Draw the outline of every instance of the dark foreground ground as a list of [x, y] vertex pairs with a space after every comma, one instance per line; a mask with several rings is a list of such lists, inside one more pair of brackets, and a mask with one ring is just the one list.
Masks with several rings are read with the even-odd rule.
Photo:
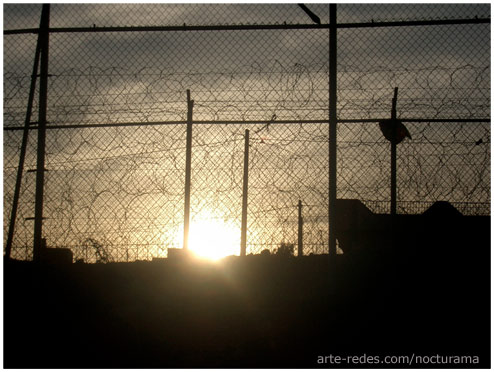
[[[490, 367], [490, 264], [489, 233], [470, 246], [452, 250], [424, 245], [414, 250], [409, 247], [403, 252], [398, 244], [394, 253], [337, 257], [331, 260], [328, 256], [290, 257], [261, 257], [229, 258], [218, 264], [173, 261], [100, 264], [76, 264], [65, 266], [37, 266], [28, 262], [4, 263], [4, 368], [45, 368], [256, 367], [395, 368]], [[403, 359], [397, 364], [383, 364], [385, 356], [415, 358]], [[341, 359], [339, 364], [328, 362], [355, 355], [358, 359]], [[425, 257], [424, 249], [438, 249]], [[320, 364], [324, 355], [328, 364]]]

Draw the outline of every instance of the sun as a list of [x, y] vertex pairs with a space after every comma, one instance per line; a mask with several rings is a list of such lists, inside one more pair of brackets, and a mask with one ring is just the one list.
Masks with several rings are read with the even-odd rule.
[[188, 248], [197, 256], [203, 258], [215, 261], [227, 256], [238, 254], [240, 249], [240, 230], [231, 224], [218, 219], [202, 219], [191, 221], [189, 232]]

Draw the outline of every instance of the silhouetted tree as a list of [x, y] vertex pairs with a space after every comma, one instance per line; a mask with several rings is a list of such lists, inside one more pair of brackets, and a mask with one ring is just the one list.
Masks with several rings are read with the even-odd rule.
[[260, 253], [261, 256], [270, 256], [271, 254], [270, 250], [268, 249], [263, 249]]
[[276, 252], [276, 255], [288, 257], [294, 255], [294, 248], [295, 248], [294, 244], [282, 242], [278, 248]]

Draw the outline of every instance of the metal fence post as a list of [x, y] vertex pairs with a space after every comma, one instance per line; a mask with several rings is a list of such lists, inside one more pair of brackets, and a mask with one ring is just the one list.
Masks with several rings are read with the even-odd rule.
[[[393, 124], [393, 139], [391, 142], [391, 211], [391, 215], [396, 215], [397, 190], [397, 171], [396, 166], [397, 156], [396, 152], [397, 146], [396, 140], [397, 134], [396, 135], [397, 126]], [[395, 87], [394, 92], [394, 96], [392, 102], [391, 118], [393, 121], [396, 120], [396, 109], [397, 101], [398, 87]]]
[[302, 202], [300, 199], [298, 202], [298, 251], [298, 255], [299, 257], [303, 256], [303, 225], [302, 206]]
[[336, 244], [335, 229], [336, 207], [337, 167], [336, 163], [337, 135], [337, 50], [337, 4], [330, 4], [329, 48], [329, 205], [328, 209], [329, 237], [329, 255], [332, 256], [336, 255]]
[[187, 250], [188, 248], [189, 229], [190, 219], [190, 200], [191, 178], [191, 166], [192, 144], [192, 127], [193, 109], [194, 101], [190, 99], [190, 90], [187, 90], [187, 105], [188, 109], [187, 114], [187, 124], [186, 147], [186, 159], [185, 180], [184, 215], [184, 232], [183, 249]]
[[249, 131], [247, 128], [245, 131], [244, 160], [243, 179], [242, 209], [241, 234], [241, 249], [240, 256], [246, 256], [247, 229], [247, 217], [248, 195], [248, 177], [249, 155]]
[[[41, 45], [41, 34], [39, 34], [37, 42], [31, 80], [31, 82], [25, 119], [21, 148], [19, 158], [19, 162], [14, 193], [10, 220], [5, 253], [5, 258], [6, 260], [10, 259], [14, 232], [17, 215], [17, 211], [20, 194], [26, 152], [29, 135], [29, 130], [30, 124], [37, 77], [39, 65]], [[41, 21], [40, 23], [40, 29], [42, 26]]]
[[39, 103], [38, 126], [37, 153], [36, 187], [35, 204], [34, 236], [33, 251], [33, 259], [36, 263], [40, 261], [40, 255], [42, 247], [42, 231], [43, 209], [44, 176], [45, 168], [45, 150], [47, 115], [47, 97], [48, 75], [48, 70], [49, 34], [50, 4], [43, 4], [41, 18], [39, 34], [39, 38], [41, 46], [40, 65], [40, 84]]

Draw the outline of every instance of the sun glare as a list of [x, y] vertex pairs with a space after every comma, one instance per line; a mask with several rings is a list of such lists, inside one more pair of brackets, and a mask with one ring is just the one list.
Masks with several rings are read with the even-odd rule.
[[238, 255], [240, 248], [240, 230], [229, 224], [220, 220], [210, 219], [208, 220], [205, 219], [201, 220], [191, 221], [189, 233], [189, 248], [193, 253], [199, 257], [213, 260], [217, 260], [230, 255]]

